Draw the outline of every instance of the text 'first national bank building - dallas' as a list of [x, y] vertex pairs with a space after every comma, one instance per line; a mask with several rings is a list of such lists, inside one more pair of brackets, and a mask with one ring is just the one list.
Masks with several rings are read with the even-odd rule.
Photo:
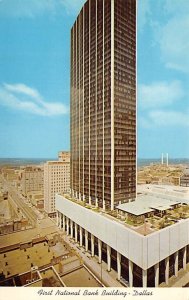
[[121, 202], [126, 202], [135, 198], [136, 190], [136, 0], [90, 0], [85, 3], [71, 30], [71, 146], [71, 163], [70, 176], [71, 192], [74, 197], [105, 209], [113, 209]]

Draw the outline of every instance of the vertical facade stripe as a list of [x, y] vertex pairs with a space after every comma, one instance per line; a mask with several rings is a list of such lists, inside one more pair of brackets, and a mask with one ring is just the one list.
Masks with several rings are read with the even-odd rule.
[[80, 172], [81, 168], [80, 166], [81, 162], [80, 155], [80, 144], [81, 146], [80, 139], [80, 135], [81, 137], [80, 132], [80, 104], [81, 98], [80, 100], [81, 96], [80, 83], [80, 67], [81, 59], [80, 42], [80, 34], [81, 18], [81, 13], [79, 16], [78, 24], [79, 30], [77, 30], [77, 36], [79, 36], [79, 40], [78, 44], [79, 50], [79, 56], [78, 60], [79, 64], [79, 77], [78, 75], [79, 79], [79, 84], [78, 82], [79, 86], [79, 123], [78, 121], [79, 129], [79, 200], [80, 198], [81, 193], [80, 186]]
[[91, 149], [90, 144], [90, 117], [91, 117], [90, 114], [90, 84], [91, 86], [90, 79], [90, 53], [91, 43], [90, 38], [91, 40], [90, 33], [91, 17], [91, 0], [89, 0], [89, 204], [91, 204], [91, 198], [90, 183], [91, 180], [90, 175], [90, 150], [91, 152], [90, 147]]
[[114, 208], [114, 0], [111, 0], [111, 210], [115, 209]]
[[105, 136], [104, 135], [104, 119], [105, 121], [104, 114], [104, 1], [106, 0], [103, 0], [103, 176], [102, 181], [103, 179], [102, 186], [102, 198], [103, 208], [105, 211], [105, 204], [104, 189], [105, 188], [104, 179], [105, 174], [104, 169], [104, 160], [105, 162], [104, 153], [104, 143], [105, 145], [104, 140]]
[[84, 76], [84, 61], [85, 63], [84, 54], [84, 48], [85, 44], [84, 39], [85, 35], [84, 32], [85, 26], [84, 28], [85, 20], [85, 5], [83, 8], [83, 201], [85, 196], [84, 193], [85, 195], [84, 190], [84, 172], [85, 168], [84, 165], [85, 161], [84, 148], [85, 139], [84, 130], [84, 81], [85, 83]]
[[[71, 140], [73, 140], [74, 136], [74, 128], [73, 123], [74, 123], [73, 119], [74, 103], [74, 95], [75, 91], [74, 86], [74, 75], [75, 73], [73, 69], [74, 67], [75, 62], [74, 60], [75, 50], [74, 35], [75, 25], [73, 28], [73, 40], [72, 38], [73, 44], [73, 54], [72, 52], [73, 59], [72, 64], [73, 62], [72, 69], [72, 97], [71, 102], [72, 112], [71, 110], [72, 115], [71, 119], [72, 125], [71, 124], [72, 128], [71, 135]], [[72, 184], [71, 188], [72, 186], [72, 194], [73, 192], [74, 187], [73, 184], [74, 183], [73, 176], [73, 170], [74, 166], [73, 157], [75, 149], [74, 151], [73, 147], [73, 143], [70, 144], [72, 144], [71, 147], [71, 166], [72, 170], [71, 171], [72, 175], [71, 176]]]
[[72, 122], [72, 113], [73, 111], [72, 106], [73, 90], [73, 73], [72, 69], [73, 65], [73, 27], [72, 29], [71, 39], [71, 43], [70, 60], [70, 64], [71, 76], [70, 89], [71, 93], [70, 94], [70, 192], [72, 193], [71, 189], [73, 186], [73, 181], [72, 162], [72, 130], [73, 127]]
[[[137, 136], [138, 132], [137, 131], [137, 112], [138, 112], [137, 108], [138, 100], [137, 102], [138, 97], [137, 90], [138, 92], [137, 85], [137, 75], [136, 76], [136, 126], [135, 130], [136, 134], [136, 159], [135, 157], [136, 161], [136, 185], [135, 198], [137, 194], [137, 170], [138, 168], [137, 157], [138, 148], [137, 139], [138, 141]], [[137, 41], [137, 23], [138, 7], [138, 1], [136, 1], [136, 54], [137, 52], [137, 46], [138, 48]], [[137, 70], [137, 64], [138, 66], [137, 59], [137, 55], [135, 55], [136, 59], [136, 75], [137, 73], [138, 75]]]
[[[75, 61], [76, 69], [76, 90], [75, 101], [75, 105], [76, 113], [75, 122], [77, 122], [78, 118], [78, 47], [77, 35], [78, 25], [78, 18], [76, 21], [75, 35], [76, 33], [76, 63]], [[78, 163], [79, 163], [77, 159], [76, 160], [78, 153], [78, 140], [77, 142], [78, 137], [77, 130], [77, 126], [80, 125], [76, 123], [75, 130], [75, 142], [76, 150], [75, 155], [76, 153], [75, 162], [75, 170], [76, 184], [75, 189], [76, 197], [78, 197], [78, 192], [79, 194], [78, 187]]]
[[98, 7], [97, 2], [97, 0], [96, 1], [96, 55], [95, 57], [96, 61], [95, 66], [96, 70], [95, 73], [96, 71], [95, 78], [95, 98], [96, 106], [95, 111], [96, 109], [95, 114], [95, 136], [96, 142], [95, 149], [96, 147], [95, 152], [95, 200], [97, 197], [97, 163], [98, 159], [97, 154], [97, 37], [98, 25], [97, 21], [98, 23], [97, 16], [98, 12], [97, 7], [98, 9], [97, 5]]

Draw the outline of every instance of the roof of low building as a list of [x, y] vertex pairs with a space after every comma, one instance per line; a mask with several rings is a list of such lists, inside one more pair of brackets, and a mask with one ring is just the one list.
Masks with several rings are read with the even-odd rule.
[[173, 199], [166, 199], [159, 195], [141, 195], [137, 197], [137, 199], [133, 202], [132, 202], [120, 204], [116, 207], [118, 209], [137, 216], [145, 214], [151, 212], [155, 211], [153, 210], [163, 211], [174, 208], [173, 207], [173, 206], [181, 203], [180, 199], [177, 200]]
[[126, 212], [137, 216], [142, 215], [147, 213], [152, 212], [155, 210], [153, 209], [152, 209], [146, 206], [141, 203], [138, 202], [140, 201], [136, 201], [134, 202], [119, 204], [116, 208], [118, 209]]

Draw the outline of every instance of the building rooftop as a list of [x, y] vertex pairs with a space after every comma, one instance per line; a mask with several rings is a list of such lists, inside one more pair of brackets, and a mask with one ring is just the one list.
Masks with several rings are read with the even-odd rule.
[[138, 192], [141, 196], [141, 194], [155, 196], [159, 197], [159, 198], [173, 201], [177, 201], [181, 203], [182, 204], [189, 204], [189, 188], [185, 187], [177, 186], [178, 187], [167, 185], [159, 185], [146, 184], [142, 185], [139, 185], [138, 188]]
[[1, 247], [7, 247], [11, 245], [13, 245], [19, 242], [19, 243], [23, 243], [31, 240], [36, 238], [40, 236], [45, 236], [51, 233], [53, 233], [57, 231], [57, 228], [53, 221], [47, 218], [40, 221], [40, 225], [38, 225], [38, 228], [29, 229], [24, 231], [23, 230], [18, 232], [12, 233], [11, 233], [8, 235], [1, 235], [0, 238], [0, 243]]
[[[178, 188], [168, 186], [168, 190], [166, 186], [165, 186], [144, 185], [139, 187], [137, 198], [134, 202], [120, 204], [115, 208], [119, 211], [103, 211], [103, 209], [94, 206], [72, 197], [68, 194], [61, 194], [65, 198], [97, 213], [99, 213], [105, 217], [117, 222], [143, 235], [147, 235], [151, 233], [159, 230], [166, 227], [174, 224], [182, 220], [189, 218], [189, 189], [177, 187]], [[119, 212], [121, 211], [129, 213], [129, 217]], [[155, 186], [157, 191], [154, 192]], [[153, 213], [151, 214], [147, 216], [148, 213]]]
[[142, 195], [137, 197], [136, 201], [128, 203], [119, 204], [116, 208], [120, 210], [124, 211], [137, 216], [145, 214], [151, 212], [155, 211], [153, 210], [163, 211], [174, 208], [172, 207], [181, 203], [181, 202], [177, 200], [171, 199], [167, 199], [160, 197], [156, 195]]
[[63, 165], [68, 164], [71, 162], [67, 161], [48, 161], [44, 164], [55, 165]]
[[125, 212], [127, 212], [131, 214], [138, 215], [136, 216], [142, 215], [147, 213], [152, 212], [155, 210], [148, 207], [144, 204], [142, 203], [138, 203], [140, 202], [136, 201], [134, 202], [119, 204], [116, 208]]

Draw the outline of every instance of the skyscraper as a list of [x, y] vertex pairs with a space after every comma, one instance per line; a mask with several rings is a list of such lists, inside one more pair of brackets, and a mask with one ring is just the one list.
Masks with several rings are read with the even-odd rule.
[[71, 30], [71, 166], [70, 170], [72, 196], [105, 209], [114, 209], [119, 202], [126, 202], [135, 198], [136, 190], [136, 0], [88, 0], [83, 7]]

